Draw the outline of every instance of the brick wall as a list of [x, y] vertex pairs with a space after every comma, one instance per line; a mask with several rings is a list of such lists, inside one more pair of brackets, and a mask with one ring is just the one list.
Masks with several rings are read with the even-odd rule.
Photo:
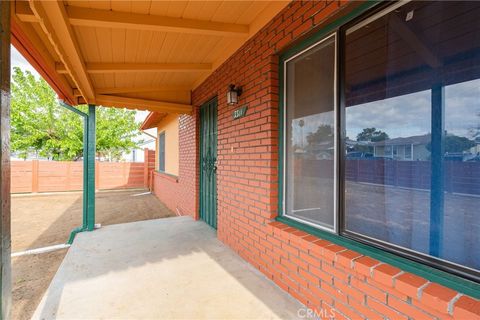
[[[229, 246], [283, 289], [306, 305], [323, 312], [335, 312], [335, 318], [406, 319], [460, 318], [467, 319], [480, 318], [480, 302], [449, 289], [347, 249], [272, 220], [277, 216], [278, 186], [278, 61], [277, 52], [327, 21], [342, 15], [352, 7], [345, 1], [292, 2], [265, 27], [249, 40], [192, 93], [193, 105], [199, 106], [213, 96], [218, 95], [218, 238]], [[198, 149], [191, 144], [198, 139], [198, 111], [195, 111], [196, 122], [189, 116], [180, 130], [181, 170], [196, 186], [188, 185], [197, 199], [198, 178], [196, 164]], [[226, 106], [226, 89], [230, 83], [242, 86], [243, 90], [239, 106]], [[236, 120], [231, 119], [234, 109], [248, 103], [247, 117]], [[189, 208], [198, 209], [190, 203]]]
[[199, 178], [197, 173], [198, 171], [198, 120], [197, 110], [191, 115], [181, 115], [179, 121], [179, 175], [176, 177], [156, 172], [153, 173], [153, 192], [169, 209], [178, 214], [183, 215], [189, 215], [198, 220], [198, 208], [197, 193]]

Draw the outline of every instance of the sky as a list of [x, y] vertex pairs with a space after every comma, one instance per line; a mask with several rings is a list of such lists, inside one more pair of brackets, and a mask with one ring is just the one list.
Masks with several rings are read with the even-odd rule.
[[40, 77], [39, 73], [28, 63], [22, 55], [18, 52], [14, 46], [11, 46], [11, 70], [12, 70], [11, 74], [13, 74], [13, 69], [14, 67], [18, 67], [22, 69], [23, 70], [27, 70], [37, 77]]
[[[378, 130], [386, 132], [390, 138], [408, 137], [427, 134], [431, 133], [431, 90], [426, 90], [382, 100], [346, 107], [346, 133], [348, 138], [356, 140], [357, 134], [368, 128], [374, 127]], [[450, 85], [445, 87], [445, 129], [448, 133], [471, 139], [475, 138], [472, 133], [480, 131], [480, 79]], [[333, 112], [322, 113], [303, 117], [304, 123], [302, 129], [298, 124], [300, 119], [296, 119], [291, 125], [293, 129], [293, 144], [301, 144], [302, 139], [305, 143], [308, 134], [316, 131], [319, 126], [333, 123]]]
[[[13, 74], [13, 68], [18, 67], [23, 70], [27, 70], [31, 72], [35, 77], [40, 77], [40, 75], [29, 63], [17, 50], [12, 44], [11, 49], [11, 70], [12, 70], [11, 74]], [[138, 109], [135, 118], [137, 122], [141, 122], [145, 119], [148, 114], [148, 111], [139, 111]], [[148, 136], [143, 135], [140, 139], [147, 140], [152, 139]], [[151, 129], [146, 131], [150, 133], [156, 135], [155, 129]], [[153, 147], [148, 146], [152, 149]]]

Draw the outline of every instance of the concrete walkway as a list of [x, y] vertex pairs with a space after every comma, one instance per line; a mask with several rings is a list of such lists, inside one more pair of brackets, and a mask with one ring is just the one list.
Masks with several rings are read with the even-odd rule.
[[294, 319], [302, 305], [285, 293], [255, 269], [249, 265], [216, 238], [215, 231], [202, 222], [196, 222], [188, 217], [174, 217], [108, 226], [95, 231], [78, 235], [34, 314], [33, 319], [141, 319], [272, 319], [277, 318]]

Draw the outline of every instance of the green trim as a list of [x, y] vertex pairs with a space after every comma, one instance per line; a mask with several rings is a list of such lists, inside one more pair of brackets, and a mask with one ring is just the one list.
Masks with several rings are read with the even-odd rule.
[[[199, 131], [200, 148], [199, 152], [200, 156], [199, 161], [200, 178], [199, 195], [199, 218], [216, 230], [217, 226], [218, 213], [217, 208], [217, 189], [216, 166], [218, 142], [217, 130], [218, 104], [218, 97], [216, 96], [206, 102], [200, 107], [199, 122]], [[207, 169], [210, 173], [206, 174]]]
[[203, 172], [202, 164], [203, 154], [203, 132], [202, 134], [203, 126], [202, 122], [203, 120], [203, 112], [204, 114], [203, 108], [204, 104], [199, 108], [198, 117], [198, 121], [199, 127], [198, 125], [199, 149], [198, 169], [199, 171], [198, 202], [199, 207], [198, 208], [198, 218], [202, 220], [202, 209], [203, 203], [202, 199], [203, 197], [202, 184], [204, 179]]
[[87, 230], [83, 227], [75, 227], [71, 232], [69, 238], [67, 242], [67, 244], [72, 244], [75, 238], [78, 233], [86, 231]]
[[59, 102], [61, 106], [83, 117], [84, 124], [83, 137], [83, 186], [82, 209], [82, 226], [74, 229], [71, 232], [67, 243], [72, 244], [77, 233], [85, 231], [90, 231], [94, 230], [95, 222], [95, 159], [96, 149], [95, 142], [96, 138], [95, 117], [95, 105], [88, 105], [88, 114], [62, 101]]
[[284, 146], [283, 142], [284, 134], [284, 86], [284, 62], [291, 57], [300, 52], [313, 45], [332, 33], [340, 27], [353, 20], [378, 4], [382, 2], [381, 0], [369, 0], [359, 6], [344, 16], [323, 27], [320, 30], [310, 37], [304, 40], [297, 45], [287, 50], [280, 55], [279, 72], [279, 160], [278, 164], [279, 188], [278, 206], [279, 210], [279, 215], [283, 215], [283, 177], [284, 163], [283, 159], [284, 155]]
[[376, 5], [382, 2], [381, 0], [370, 0], [360, 5], [344, 16], [339, 18], [323, 27], [311, 36], [305, 39], [299, 43], [295, 46], [283, 52], [280, 56], [281, 63], [283, 64], [284, 61], [294, 55], [313, 45], [317, 42], [321, 40], [330, 33], [336, 30], [347, 23], [366, 12], [368, 10], [372, 8]]
[[359, 253], [389, 264], [411, 273], [422, 277], [432, 282], [434, 282], [455, 290], [459, 292], [480, 300], [480, 284], [465, 279], [423, 264], [416, 262], [368, 245], [325, 231], [319, 229], [285, 217], [277, 217], [276, 220], [313, 235]]
[[85, 118], [89, 117], [88, 116], [87, 114], [72, 106], [68, 104], [63, 101], [59, 101], [60, 105], [65, 108]]
[[284, 62], [291, 57], [300, 52], [313, 45], [335, 31], [340, 27], [361, 15], [383, 1], [373, 1], [368, 1], [359, 6], [343, 17], [336, 20], [329, 24], [307, 39], [304, 40], [294, 47], [284, 52], [280, 56], [279, 73], [279, 154], [278, 173], [279, 179], [278, 183], [279, 189], [278, 205], [279, 211], [279, 215], [276, 220], [303, 231], [342, 246], [380, 261], [397, 267], [403, 270], [417, 275], [434, 282], [475, 298], [480, 299], [480, 284], [426, 265], [418, 262], [413, 261], [378, 248], [373, 247], [330, 232], [324, 231], [314, 227], [283, 216], [283, 198], [284, 142]]
[[[96, 112], [95, 105], [88, 105], [88, 151], [86, 159], [88, 167], [87, 176], [87, 193], [88, 191], [87, 200], [87, 230], [90, 231], [94, 230], [95, 222], [95, 167], [96, 145]], [[85, 156], [84, 159], [85, 162]]]

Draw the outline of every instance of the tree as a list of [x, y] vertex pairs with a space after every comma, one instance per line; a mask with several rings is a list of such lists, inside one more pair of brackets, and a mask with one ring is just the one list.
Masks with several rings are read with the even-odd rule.
[[[11, 92], [11, 149], [25, 160], [31, 153], [54, 160], [77, 160], [82, 157], [83, 141], [83, 119], [60, 106], [56, 98], [56, 94], [43, 79], [37, 79], [28, 71], [24, 72], [16, 66], [12, 75]], [[135, 122], [135, 111], [98, 107], [96, 117], [97, 135], [96, 146], [97, 156], [107, 156], [111, 159], [119, 159], [122, 152], [137, 147], [139, 143], [134, 140], [140, 133], [138, 129], [139, 123]], [[88, 106], [80, 106], [79, 109], [86, 112]]]
[[328, 125], [320, 125], [317, 129], [317, 131], [309, 133], [306, 138], [307, 141], [309, 145], [320, 145], [324, 143], [328, 143], [333, 144], [333, 136], [334, 134], [332, 126]]
[[373, 127], [371, 128], [367, 128], [363, 129], [363, 131], [357, 135], [357, 141], [380, 142], [378, 141], [382, 141], [390, 139], [389, 138], [388, 134]]
[[[445, 153], [461, 153], [468, 150], [476, 145], [475, 141], [468, 139], [468, 138], [450, 134], [445, 133], [444, 142]], [[426, 144], [426, 149], [431, 152], [431, 143]]]

